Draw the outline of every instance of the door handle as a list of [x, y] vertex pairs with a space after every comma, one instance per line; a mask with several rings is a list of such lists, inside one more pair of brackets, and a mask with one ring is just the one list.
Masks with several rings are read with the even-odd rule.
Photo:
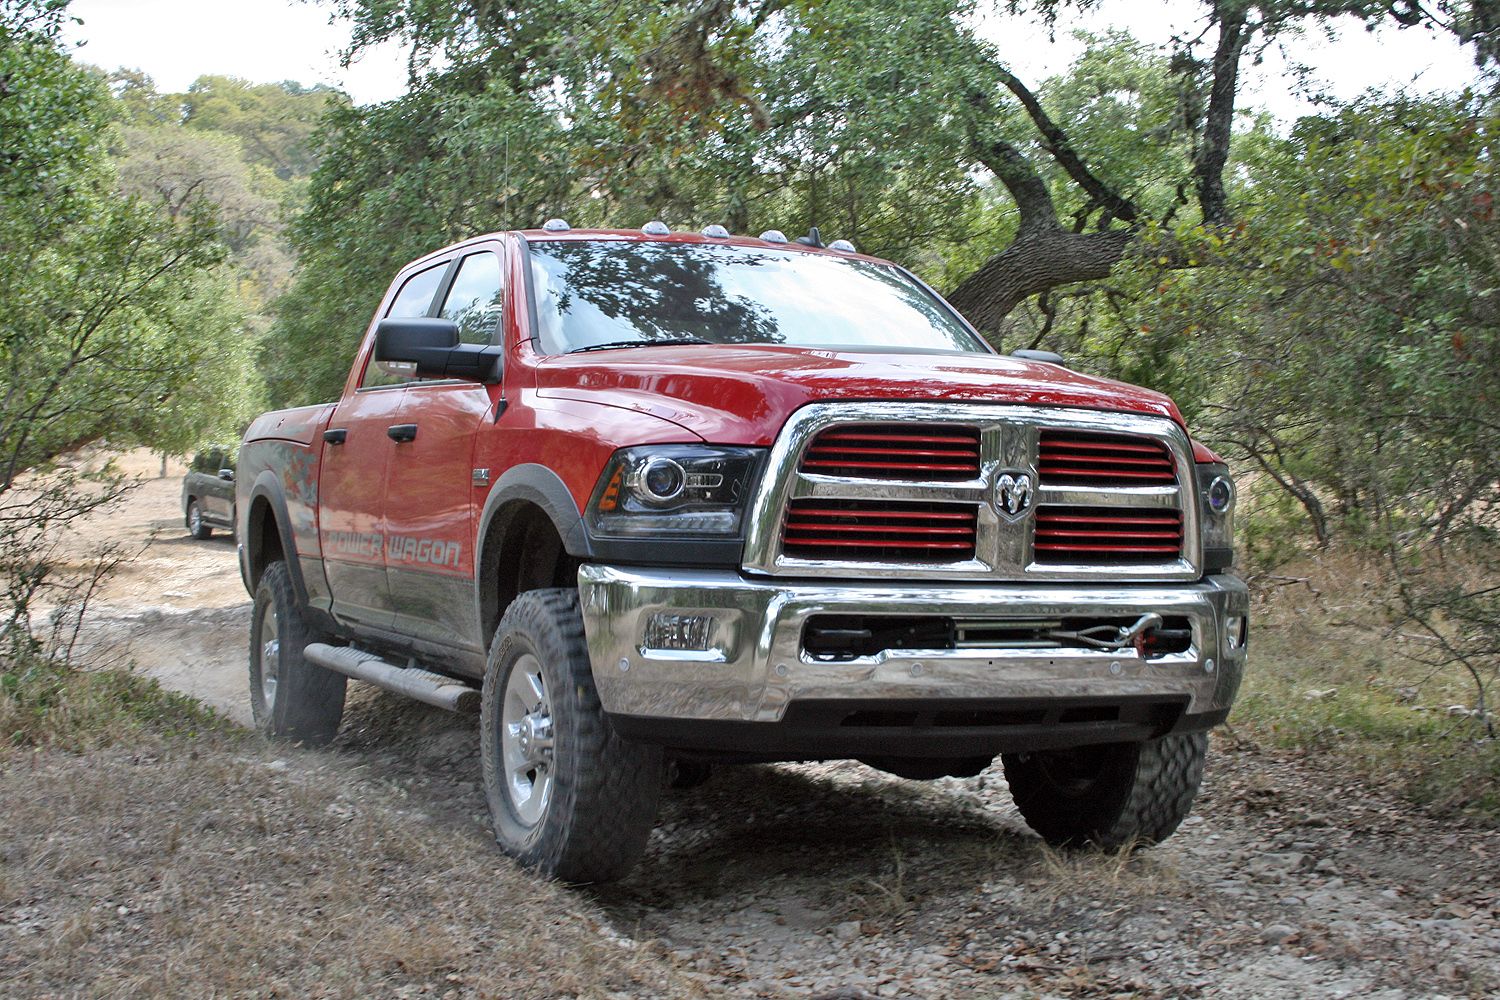
[[343, 444], [347, 436], [347, 429], [343, 428], [336, 429], [328, 429], [323, 432], [323, 440], [328, 444], [335, 445]]
[[387, 427], [387, 434], [393, 440], [399, 442], [408, 442], [414, 440], [418, 429], [416, 424], [398, 424]]

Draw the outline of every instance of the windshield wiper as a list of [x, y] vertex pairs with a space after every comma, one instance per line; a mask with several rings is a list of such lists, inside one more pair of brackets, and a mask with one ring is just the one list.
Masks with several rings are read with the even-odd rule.
[[714, 342], [698, 338], [676, 338], [660, 340], [637, 340], [619, 341], [588, 345], [574, 349], [568, 353], [578, 353], [597, 350], [651, 346], [709, 345]]

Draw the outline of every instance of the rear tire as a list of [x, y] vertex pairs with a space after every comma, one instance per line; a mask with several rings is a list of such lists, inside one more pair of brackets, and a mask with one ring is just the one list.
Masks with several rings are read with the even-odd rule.
[[302, 653], [308, 644], [326, 638], [307, 622], [285, 563], [278, 560], [267, 565], [257, 586], [251, 621], [249, 674], [252, 714], [256, 728], [267, 736], [300, 741], [312, 745], [324, 745], [335, 736], [343, 714], [347, 677], [309, 662]]
[[196, 499], [190, 499], [186, 507], [185, 520], [188, 531], [191, 537], [200, 540], [206, 540], [212, 536], [213, 529], [204, 522], [200, 505]]
[[1052, 845], [1072, 847], [1089, 845], [1111, 850], [1131, 844], [1148, 845], [1164, 841], [1189, 814], [1203, 774], [1208, 742], [1207, 732], [1168, 736], [1154, 741], [1002, 755], [1004, 770], [1014, 801], [1030, 827]]
[[481, 741], [483, 779], [497, 842], [506, 853], [541, 874], [574, 883], [611, 881], [624, 876], [640, 857], [654, 823], [663, 779], [663, 755], [659, 748], [624, 740], [614, 731], [602, 709], [594, 685], [576, 590], [548, 589], [523, 592], [508, 608], [492, 643], [483, 687]]

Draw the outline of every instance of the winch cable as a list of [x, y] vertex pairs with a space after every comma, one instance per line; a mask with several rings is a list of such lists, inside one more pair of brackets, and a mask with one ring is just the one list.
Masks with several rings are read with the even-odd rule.
[[1163, 620], [1159, 614], [1148, 613], [1141, 616], [1130, 626], [1101, 625], [1079, 630], [1052, 630], [1044, 633], [1044, 638], [1076, 642], [1091, 648], [1109, 651], [1116, 651], [1136, 646], [1139, 639], [1151, 630], [1161, 627]]

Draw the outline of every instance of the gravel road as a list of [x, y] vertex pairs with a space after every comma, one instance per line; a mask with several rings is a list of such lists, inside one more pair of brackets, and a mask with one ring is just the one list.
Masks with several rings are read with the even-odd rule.
[[[614, 934], [659, 948], [696, 973], [745, 996], [900, 997], [1095, 997], [1406, 998], [1500, 996], [1500, 834], [1416, 816], [1387, 791], [1345, 780], [1324, 761], [1272, 749], [1220, 732], [1197, 811], [1170, 843], [1136, 855], [1068, 856], [1049, 851], [1027, 831], [1012, 807], [998, 766], [974, 779], [912, 783], [851, 764], [725, 768], [698, 790], [670, 792], [644, 862], [626, 883], [584, 892], [614, 921]], [[81, 638], [90, 662], [125, 662], [244, 721], [247, 605], [229, 540], [189, 541], [181, 528], [177, 477], [150, 480], [120, 507], [83, 526], [74, 539], [80, 551], [108, 539], [140, 542], [144, 553], [104, 587]], [[334, 756], [349, 768], [399, 786], [417, 807], [463, 838], [485, 825], [475, 723], [355, 685]]]

